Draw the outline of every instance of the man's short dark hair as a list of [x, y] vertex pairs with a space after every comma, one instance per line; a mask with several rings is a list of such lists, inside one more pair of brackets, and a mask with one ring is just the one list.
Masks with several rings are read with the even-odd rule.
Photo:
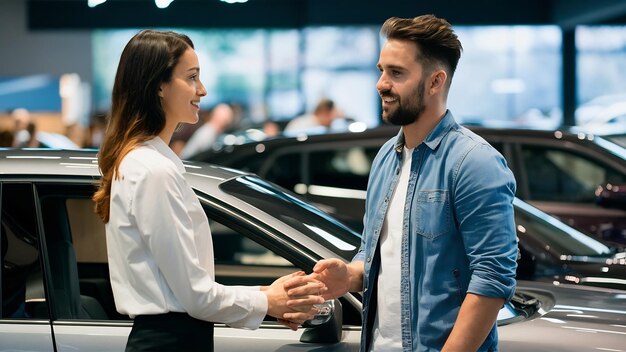
[[314, 109], [314, 114], [325, 113], [323, 112], [328, 112], [334, 109], [335, 106], [333, 100], [326, 98], [322, 98], [316, 106], [315, 111]]
[[388, 39], [404, 40], [413, 42], [417, 45], [418, 51], [418, 55], [417, 59], [422, 61], [426, 70], [430, 71], [435, 68], [437, 63], [443, 65], [449, 77], [448, 84], [449, 85], [456, 68], [461, 55], [462, 46], [450, 23], [444, 19], [438, 18], [433, 15], [423, 15], [413, 18], [404, 18], [392, 17], [385, 21], [381, 29], [381, 34]]

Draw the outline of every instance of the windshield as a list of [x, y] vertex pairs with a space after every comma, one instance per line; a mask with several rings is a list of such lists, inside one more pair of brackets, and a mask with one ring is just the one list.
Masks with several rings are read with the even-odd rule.
[[325, 243], [326, 247], [339, 254], [344, 258], [350, 260], [356, 253], [360, 246], [361, 240], [358, 234], [319, 209], [301, 200], [295, 196], [273, 185], [254, 176], [241, 176], [228, 181], [220, 185], [220, 189], [229, 194], [246, 202], [280, 220], [318, 242]]
[[585, 234], [580, 232], [556, 219], [521, 201], [516, 198], [514, 201], [515, 211], [515, 219], [519, 236], [529, 236], [533, 242], [540, 243], [546, 249], [556, 253], [562, 256], [609, 256], [611, 252], [610, 248]]

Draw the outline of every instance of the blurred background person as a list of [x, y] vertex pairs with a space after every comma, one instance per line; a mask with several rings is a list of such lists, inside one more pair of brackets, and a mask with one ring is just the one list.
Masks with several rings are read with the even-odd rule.
[[34, 148], [39, 147], [39, 143], [36, 138], [36, 125], [32, 120], [29, 110], [22, 108], [17, 108], [12, 111], [11, 115], [14, 121], [14, 135], [13, 146], [20, 148]]
[[[203, 123], [199, 122], [194, 124], [183, 124], [179, 125], [174, 133], [170, 142], [169, 147], [179, 156], [181, 155], [182, 151], [185, 146], [187, 142], [196, 131], [201, 127]], [[199, 113], [199, 121], [205, 121], [207, 113], [210, 114], [210, 110], [201, 110]]]
[[229, 132], [235, 133], [242, 130], [248, 128], [251, 123], [247, 107], [243, 104], [235, 101], [229, 101], [228, 104], [232, 111], [232, 118], [231, 122], [227, 128], [225, 129], [224, 133]]
[[[61, 134], [43, 131], [39, 130], [30, 113], [27, 109], [22, 108], [18, 108], [11, 111], [11, 116], [14, 122], [13, 137], [13, 147], [20, 148], [48, 148], [71, 149], [79, 149], [80, 147], [66, 136]], [[80, 133], [79, 126], [68, 126], [67, 132], [73, 132]]]
[[279, 125], [275, 122], [270, 120], [263, 122], [263, 134], [264, 132], [266, 138], [269, 138], [274, 137], [280, 134], [281, 133], [281, 129]]
[[[217, 140], [220, 135], [232, 125], [234, 118], [234, 112], [230, 105], [224, 103], [220, 103], [213, 107], [208, 113], [204, 115], [204, 122], [191, 136], [182, 149], [179, 155], [183, 160], [194, 155], [209, 149]], [[173, 149], [177, 149], [181, 147], [175, 145]]]
[[296, 132], [317, 132], [321, 133], [329, 131], [333, 122], [339, 115], [338, 111], [333, 100], [324, 98], [319, 101], [319, 102], [313, 112], [295, 118], [287, 124], [284, 131], [287, 135]]
[[100, 146], [103, 140], [107, 122], [106, 113], [97, 113], [93, 115], [87, 131], [85, 140], [83, 144], [84, 148], [91, 148], [98, 149]]
[[0, 133], [0, 147], [13, 147], [14, 136], [12, 131], [8, 130], [1, 130]]

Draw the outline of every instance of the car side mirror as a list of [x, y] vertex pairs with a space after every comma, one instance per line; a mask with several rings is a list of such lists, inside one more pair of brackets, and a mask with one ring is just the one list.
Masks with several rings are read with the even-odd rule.
[[601, 206], [609, 208], [615, 208], [619, 209], [626, 210], [626, 184], [616, 184], [609, 183], [602, 185], [598, 186], [595, 192], [596, 198], [596, 203]]
[[[341, 341], [342, 335], [342, 329], [343, 319], [342, 306], [339, 300], [336, 299], [332, 301], [332, 306], [329, 319], [323, 319], [328, 320], [318, 325], [314, 325], [306, 323], [302, 325], [307, 328], [303, 333], [300, 339], [300, 342], [307, 343], [337, 343]], [[316, 319], [312, 319], [314, 324]]]

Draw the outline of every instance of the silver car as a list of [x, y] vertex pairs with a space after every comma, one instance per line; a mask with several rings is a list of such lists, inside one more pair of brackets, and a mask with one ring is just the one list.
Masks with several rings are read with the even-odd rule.
[[[104, 226], [95, 215], [90, 197], [99, 176], [95, 151], [0, 150], [0, 213], [2, 240], [0, 351], [123, 351], [132, 322], [115, 311], [108, 273]], [[360, 245], [360, 236], [326, 214], [287, 191], [250, 174], [200, 163], [186, 163], [186, 175], [210, 219], [215, 251], [217, 281], [224, 284], [260, 285], [269, 283], [279, 276], [301, 269], [309, 272], [318, 259], [334, 257], [350, 260]], [[501, 351], [624, 351], [626, 335], [626, 291], [591, 288], [576, 288], [563, 284], [522, 282], [512, 303], [500, 310], [499, 324]], [[216, 351], [358, 351], [361, 328], [361, 306], [359, 294], [348, 294], [334, 302], [335, 310], [328, 322], [293, 332], [268, 318], [257, 331], [240, 330], [217, 324], [215, 331]]]

